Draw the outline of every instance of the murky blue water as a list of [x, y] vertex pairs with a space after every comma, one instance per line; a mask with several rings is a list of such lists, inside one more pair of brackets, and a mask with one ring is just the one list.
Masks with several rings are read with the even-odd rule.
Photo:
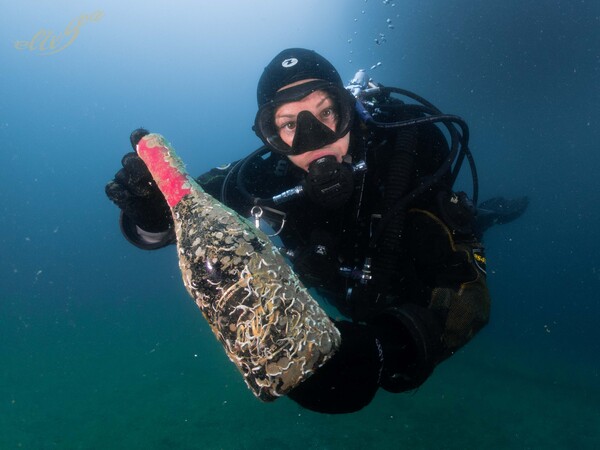
[[[600, 448], [599, 304], [600, 272], [600, 191], [596, 177], [600, 170], [600, 3], [596, 1], [388, 1], [223, 2], [57, 1], [3, 3], [0, 18], [0, 131], [1, 153], [0, 181], [0, 448], [288, 449], [471, 448]], [[173, 248], [148, 253], [130, 246], [119, 233], [116, 208], [104, 196], [104, 186], [118, 168], [132, 129], [143, 126], [167, 136], [194, 174], [245, 155], [260, 144], [250, 129], [255, 110], [255, 85], [264, 66], [281, 49], [293, 46], [313, 48], [329, 58], [347, 81], [361, 67], [379, 82], [416, 91], [446, 112], [461, 115], [469, 122], [481, 183], [481, 197], [530, 195], [531, 207], [519, 221], [490, 230], [486, 237], [490, 287], [494, 301], [491, 323], [471, 344], [441, 366], [417, 393], [393, 395], [381, 391], [369, 407], [354, 415], [332, 416], [309, 413], [286, 399], [263, 405], [252, 397], [182, 287]]]

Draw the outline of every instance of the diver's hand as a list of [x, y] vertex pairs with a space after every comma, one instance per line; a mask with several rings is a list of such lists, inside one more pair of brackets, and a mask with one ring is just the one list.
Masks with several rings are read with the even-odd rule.
[[[144, 162], [140, 159], [134, 151], [123, 156], [121, 163], [123, 168], [116, 173], [114, 179], [107, 184], [105, 190], [107, 196], [114, 203], [138, 226], [145, 231], [154, 232], [162, 232], [168, 230], [172, 224], [172, 217], [168, 206]], [[129, 139], [134, 150], [140, 139], [149, 133], [146, 129], [135, 129]]]

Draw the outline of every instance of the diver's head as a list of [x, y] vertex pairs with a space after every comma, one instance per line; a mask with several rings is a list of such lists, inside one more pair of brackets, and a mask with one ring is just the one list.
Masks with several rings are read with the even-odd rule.
[[287, 155], [294, 164], [306, 170], [312, 161], [327, 155], [335, 156], [339, 163], [348, 151], [349, 143], [349, 133], [354, 116], [355, 99], [344, 87], [341, 77], [331, 63], [314, 51], [298, 48], [291, 48], [283, 51], [274, 58], [265, 69], [259, 81], [257, 90], [258, 110], [255, 121], [254, 130], [267, 146], [276, 152]]

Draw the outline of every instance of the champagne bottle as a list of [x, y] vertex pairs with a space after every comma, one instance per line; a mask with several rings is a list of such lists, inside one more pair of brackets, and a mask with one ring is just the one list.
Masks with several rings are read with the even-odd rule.
[[146, 164], [171, 209], [175, 228], [179, 261], [183, 282], [230, 359], [242, 373], [246, 383], [256, 397], [264, 401], [271, 401], [285, 394], [312, 374], [334, 354], [341, 342], [339, 331], [301, 283], [267, 236], [248, 221], [207, 194], [185, 170], [184, 166], [168, 142], [159, 134], [150, 134], [141, 139], [137, 147], [137, 153]]

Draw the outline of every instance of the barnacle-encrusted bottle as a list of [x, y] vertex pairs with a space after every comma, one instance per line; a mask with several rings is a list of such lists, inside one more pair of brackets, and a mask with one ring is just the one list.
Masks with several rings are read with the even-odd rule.
[[303, 286], [265, 234], [253, 226], [245, 219], [210, 196], [187, 174], [181, 161], [162, 136], [151, 133], [138, 142], [137, 151], [148, 167], [171, 209], [176, 232], [179, 263], [185, 285], [228, 355], [242, 373], [245, 381], [255, 395], [263, 401], [270, 401], [284, 395], [328, 360], [340, 345], [340, 335], [332, 322]]

